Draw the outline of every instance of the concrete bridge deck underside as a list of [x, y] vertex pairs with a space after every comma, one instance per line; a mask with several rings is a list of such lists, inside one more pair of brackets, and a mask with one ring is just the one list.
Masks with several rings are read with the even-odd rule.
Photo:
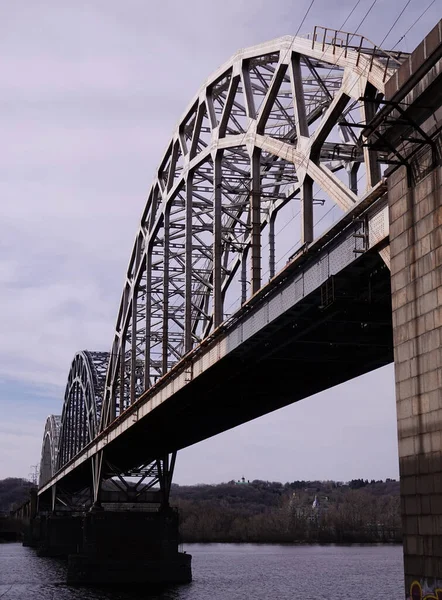
[[[139, 418], [135, 406], [123, 416], [129, 425], [112, 439], [110, 434], [105, 440], [105, 459], [123, 472], [147, 462], [160, 454], [180, 449], [387, 364], [393, 361], [390, 274], [376, 248], [364, 253], [346, 267], [225, 355], [221, 357], [144, 417]], [[84, 487], [90, 478], [90, 460], [84, 460], [63, 477], [62, 488], [74, 490]]]

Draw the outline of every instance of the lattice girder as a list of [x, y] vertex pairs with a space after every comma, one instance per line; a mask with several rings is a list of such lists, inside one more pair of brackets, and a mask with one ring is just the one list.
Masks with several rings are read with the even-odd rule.
[[109, 357], [108, 353], [83, 351], [75, 354], [70, 370], [66, 387], [63, 408], [60, 423], [60, 429], [56, 465], [58, 470], [70, 460], [97, 436], [101, 415], [104, 387]]
[[59, 440], [61, 417], [54, 415], [50, 415], [46, 421], [42, 445], [41, 457], [39, 475], [39, 487], [40, 487], [49, 481], [53, 476], [57, 470], [57, 460]]
[[[363, 191], [357, 188], [362, 178], [368, 190], [380, 180], [382, 157], [364, 147], [357, 128], [371, 118], [377, 108], [376, 99], [384, 90], [384, 82], [400, 63], [401, 55], [354, 46], [350, 42], [336, 46], [337, 36], [317, 38], [312, 39], [285, 37], [240, 51], [208, 78], [186, 110], [173, 135], [161, 162], [144, 210], [127, 274], [113, 343], [104, 395], [101, 428], [106, 426], [145, 391], [154, 385], [187, 353], [191, 351], [223, 322], [227, 315], [226, 298], [236, 297], [238, 307], [262, 287], [264, 255], [268, 261], [269, 278], [275, 275], [275, 222], [281, 210], [291, 201], [300, 207], [300, 244], [309, 244], [315, 237], [315, 206], [326, 201], [315, 197], [315, 190], [321, 190], [328, 200], [341, 214], [354, 206]], [[262, 243], [264, 234], [268, 236], [267, 246]]]

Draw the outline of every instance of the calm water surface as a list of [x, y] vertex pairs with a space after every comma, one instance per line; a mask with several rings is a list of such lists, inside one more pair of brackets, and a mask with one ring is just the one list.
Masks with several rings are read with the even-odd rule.
[[70, 588], [65, 583], [66, 563], [52, 559], [36, 557], [35, 552], [18, 544], [0, 544], [0, 600], [140, 600], [148, 597], [157, 600], [368, 600], [403, 600], [403, 574], [402, 548], [398, 546], [291, 546], [239, 544], [191, 544], [183, 548], [193, 556], [193, 583], [186, 585], [167, 589], [155, 595], [139, 592]]

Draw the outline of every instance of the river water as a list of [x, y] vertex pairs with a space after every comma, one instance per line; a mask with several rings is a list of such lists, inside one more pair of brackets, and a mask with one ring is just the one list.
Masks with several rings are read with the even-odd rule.
[[154, 600], [387, 600], [403, 600], [404, 594], [402, 546], [297, 546], [238, 544], [190, 544], [184, 546], [184, 550], [193, 555], [193, 583], [168, 589], [154, 595], [139, 591], [95, 590], [84, 588], [69, 588], [65, 583], [66, 563], [48, 558], [38, 558], [33, 550], [15, 544], [0, 544], [0, 600], [140, 600], [145, 597]]

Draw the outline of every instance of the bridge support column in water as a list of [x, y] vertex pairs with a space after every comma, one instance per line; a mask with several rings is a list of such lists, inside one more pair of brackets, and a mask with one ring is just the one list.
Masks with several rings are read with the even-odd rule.
[[46, 516], [39, 516], [31, 523], [35, 527], [34, 532], [33, 546], [37, 549], [38, 556], [61, 557], [66, 557], [71, 554], [79, 551], [81, 543], [82, 529], [82, 517], [78, 516], [73, 516], [69, 514], [63, 515], [50, 514]]
[[402, 512], [403, 521], [406, 597], [415, 600], [439, 597], [442, 587], [442, 286], [442, 169], [441, 165], [442, 89], [442, 20], [418, 47], [386, 86], [386, 111], [401, 113], [400, 123], [396, 124], [393, 132], [386, 119], [378, 130], [396, 153], [396, 159], [403, 163], [388, 178], [393, 326]]
[[178, 513], [170, 508], [158, 512], [102, 511], [90, 512], [84, 517], [81, 553], [69, 555], [67, 582], [72, 585], [137, 584], [160, 583], [186, 583], [191, 581], [191, 556], [178, 551], [179, 542], [178, 533]]

